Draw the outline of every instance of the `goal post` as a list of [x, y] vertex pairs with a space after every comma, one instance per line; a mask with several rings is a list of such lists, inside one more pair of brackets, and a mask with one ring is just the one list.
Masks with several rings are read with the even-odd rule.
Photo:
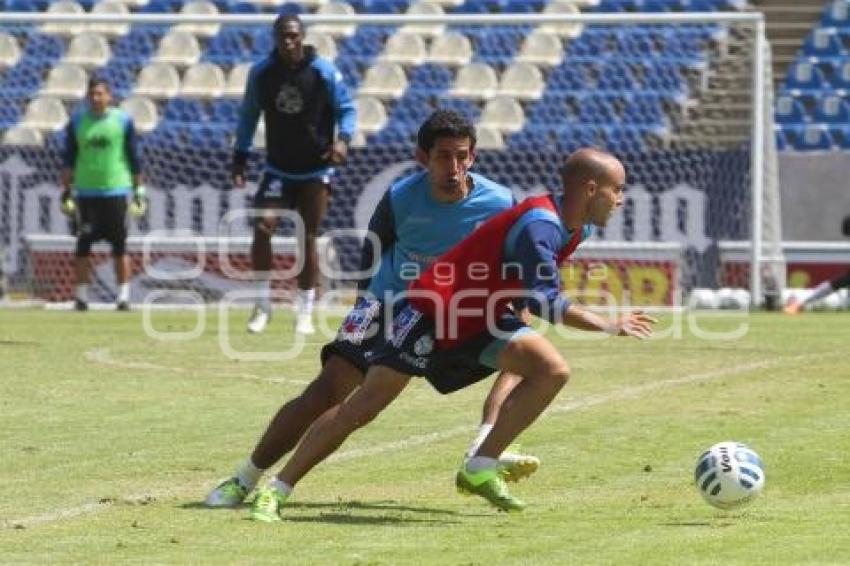
[[[360, 36], [332, 35], [340, 68], [360, 102], [377, 103], [384, 114], [383, 125], [362, 127], [348, 163], [340, 169], [324, 228], [341, 269], [340, 278], [327, 285], [345, 285], [359, 264], [360, 238], [374, 204], [392, 180], [416, 168], [411, 156], [417, 125], [434, 107], [448, 106], [471, 116], [480, 130], [480, 144], [475, 170], [511, 187], [519, 198], [558, 187], [557, 160], [576, 147], [595, 144], [624, 158], [629, 183], [624, 210], [578, 252], [575, 269], [564, 275], [568, 288], [622, 294], [614, 298], [640, 304], [679, 305], [692, 289], [729, 287], [747, 290], [751, 305], [762, 305], [766, 293], [780, 293], [785, 281], [769, 58], [762, 13], [754, 12], [695, 13], [620, 13], [384, 15], [300, 15], [307, 27], [343, 25], [371, 31]], [[142, 237], [151, 231], [189, 230], [195, 239], [248, 237], [248, 224], [229, 234], [219, 233], [219, 221], [229, 212], [250, 207], [249, 193], [230, 190], [228, 177], [234, 108], [241, 94], [191, 100], [185, 117], [172, 98], [153, 99], [161, 117], [155, 129], [140, 138], [152, 207], [145, 221], [133, 223], [131, 234]], [[5, 249], [3, 266], [11, 287], [45, 289], [51, 284], [32, 275], [27, 235], [68, 235], [68, 226], [56, 207], [61, 131], [41, 130], [42, 143], [9, 142], [0, 145], [0, 179], [9, 190], [0, 201], [0, 236]], [[246, 33], [245, 56], [219, 65], [225, 74], [237, 63], [255, 62], [258, 38], [270, 25], [275, 15], [90, 14], [0, 13], [0, 27], [18, 38], [25, 58], [43, 48], [39, 81], [13, 67], [4, 71], [7, 78], [25, 83], [35, 98], [50, 66], [62, 62], [69, 38], [41, 33], [42, 25], [131, 24], [131, 30], [149, 30], [156, 40], [178, 24], [212, 24]], [[460, 88], [462, 64], [407, 60], [390, 52], [388, 39], [401, 32], [421, 36], [427, 55], [445, 30], [465, 34], [474, 50], [471, 62], [489, 66], [497, 84], [465, 92]], [[380, 61], [402, 68], [403, 85], [394, 94], [367, 89], [367, 69]], [[103, 68], [124, 81], [117, 91], [123, 99], [136, 94], [136, 79], [143, 63], [115, 56]], [[539, 30], [557, 38], [562, 47], [561, 60], [535, 59], [525, 40]], [[529, 60], [542, 81], [540, 91], [507, 83], [513, 64]], [[719, 242], [736, 242], [749, 250], [748, 261], [726, 265]], [[262, 160], [262, 148], [252, 162], [254, 187]], [[597, 266], [605, 267], [607, 281], [592, 280]], [[71, 261], [66, 243], [63, 252], [51, 261]], [[373, 48], [355, 47], [364, 38], [378, 42]], [[224, 122], [210, 122], [222, 108], [228, 111]], [[202, 49], [213, 49], [215, 37], [200, 40]], [[65, 110], [73, 110], [79, 100], [64, 99]], [[113, 54], [127, 47], [112, 39]]]

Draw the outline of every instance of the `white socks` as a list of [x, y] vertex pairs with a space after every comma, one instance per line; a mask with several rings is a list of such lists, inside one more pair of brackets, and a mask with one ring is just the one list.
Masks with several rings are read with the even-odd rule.
[[268, 482], [268, 486], [271, 488], [279, 491], [288, 497], [292, 492], [294, 488], [288, 484], [276, 478]]
[[266, 312], [271, 312], [271, 301], [270, 297], [271, 293], [271, 281], [268, 273], [264, 274], [260, 274], [260, 278], [256, 282], [256, 305]]
[[834, 291], [830, 281], [824, 281], [816, 287], [811, 295], [805, 300], [805, 304], [810, 304], [815, 302], [833, 293]]
[[89, 284], [84, 283], [76, 285], [76, 299], [77, 299], [83, 302], [88, 302], [88, 294]]
[[477, 452], [480, 447], [492, 429], [494, 425], [486, 423], [482, 423], [480, 427], [477, 437], [473, 441], [471, 445], [466, 454], [466, 458], [469, 459], [473, 457]]
[[241, 485], [249, 490], [253, 490], [265, 470], [257, 468], [249, 457], [237, 470], [235, 476]]
[[130, 296], [130, 287], [129, 283], [125, 283], [119, 284], [119, 290], [117, 298], [117, 302], [129, 302]]
[[479, 456], [474, 456], [467, 461], [466, 466], [467, 471], [471, 473], [475, 473], [482, 470], [495, 468], [498, 464], [498, 460], [494, 458]]
[[309, 289], [305, 290], [301, 289], [297, 289], [296, 296], [296, 310], [299, 315], [309, 315], [312, 313], [315, 299], [315, 289]]

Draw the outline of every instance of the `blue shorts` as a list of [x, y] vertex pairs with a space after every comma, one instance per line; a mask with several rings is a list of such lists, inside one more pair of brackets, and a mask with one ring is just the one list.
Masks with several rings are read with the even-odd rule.
[[267, 170], [263, 174], [254, 197], [254, 207], [258, 209], [281, 208], [292, 209], [296, 208], [298, 188], [309, 183], [320, 183], [326, 186], [330, 191], [331, 183], [331, 170], [324, 172], [320, 172], [314, 177], [307, 177], [303, 179], [296, 179], [286, 178]]
[[365, 374], [369, 366], [366, 356], [375, 346], [385, 341], [384, 332], [385, 325], [384, 318], [384, 306], [382, 302], [372, 298], [360, 297], [347, 315], [340, 327], [334, 341], [325, 345], [321, 351], [321, 361], [323, 366], [332, 355], [338, 355], [355, 366]]
[[496, 325], [501, 335], [497, 337], [486, 331], [450, 349], [436, 349], [434, 322], [412, 307], [404, 306], [394, 318], [390, 337], [375, 345], [367, 357], [368, 365], [383, 365], [409, 375], [424, 376], [435, 389], [444, 394], [462, 389], [491, 375], [497, 368], [496, 360], [500, 352], [511, 340], [534, 331], [513, 313], [507, 313], [498, 320]]

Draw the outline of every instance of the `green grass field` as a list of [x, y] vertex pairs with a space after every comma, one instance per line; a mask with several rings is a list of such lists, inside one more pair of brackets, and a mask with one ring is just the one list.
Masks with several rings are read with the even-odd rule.
[[[230, 360], [220, 350], [218, 316], [209, 315], [202, 336], [188, 341], [155, 341], [144, 334], [141, 313], [0, 311], [0, 563], [71, 563], [482, 564], [850, 564], [850, 367], [847, 360], [848, 313], [805, 314], [792, 320], [781, 315], [756, 314], [744, 319], [702, 314], [699, 325], [717, 331], [748, 324], [748, 332], [738, 340], [712, 341], [697, 338], [684, 320], [683, 334], [645, 342], [623, 339], [597, 341], [556, 339], [574, 371], [572, 380], [547, 413], [521, 439], [524, 448], [544, 460], [538, 473], [512, 490], [530, 504], [526, 513], [508, 516], [454, 492], [453, 474], [476, 428], [488, 383], [443, 398], [418, 381], [377, 421], [351, 438], [335, 459], [320, 466], [297, 487], [284, 522], [270, 525], [247, 521], [247, 509], [210, 511], [199, 505], [206, 493], [246, 456], [278, 405], [298, 392], [318, 369], [319, 338], [295, 361], [268, 363]], [[767, 486], [761, 497], [744, 509], [724, 513], [705, 504], [692, 484], [692, 468], [699, 453], [720, 440], [743, 440], [760, 453], [767, 467]], [[228, 338], [233, 349], [243, 352], [270, 352], [289, 347], [291, 324], [282, 311], [262, 337], [243, 334], [245, 312], [233, 312]], [[156, 312], [150, 322], [161, 332], [189, 331], [195, 326], [195, 312]], [[661, 331], [675, 324], [673, 315], [662, 315]]]

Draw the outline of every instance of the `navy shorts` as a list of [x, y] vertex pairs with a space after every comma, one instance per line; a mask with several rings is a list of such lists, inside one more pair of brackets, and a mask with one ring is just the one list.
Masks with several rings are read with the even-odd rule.
[[75, 256], [84, 257], [90, 255], [92, 244], [100, 240], [106, 240], [111, 244], [113, 256], [120, 256], [125, 254], [128, 229], [127, 224], [127, 197], [123, 195], [103, 197], [78, 197], [76, 201], [78, 209], [77, 224], [77, 242]]
[[498, 321], [496, 326], [502, 336], [497, 337], [486, 331], [450, 349], [436, 349], [434, 322], [412, 307], [406, 305], [398, 313], [392, 323], [391, 336], [373, 347], [367, 358], [370, 365], [383, 365], [409, 375], [425, 377], [434, 388], [444, 394], [460, 390], [489, 376], [496, 370], [496, 358], [503, 347], [514, 338], [533, 331], [512, 312], [504, 315]]
[[295, 209], [297, 202], [297, 195], [299, 187], [311, 183], [322, 183], [329, 191], [331, 184], [331, 173], [321, 173], [315, 177], [303, 179], [287, 179], [268, 171], [264, 171], [254, 198], [254, 207], [258, 209], [280, 208]]
[[353, 308], [349, 312], [340, 327], [334, 341], [324, 346], [321, 351], [321, 361], [323, 366], [332, 355], [338, 355], [355, 366], [365, 374], [369, 366], [366, 355], [377, 345], [385, 342], [384, 331], [384, 307], [383, 303], [373, 298], [360, 297]]

